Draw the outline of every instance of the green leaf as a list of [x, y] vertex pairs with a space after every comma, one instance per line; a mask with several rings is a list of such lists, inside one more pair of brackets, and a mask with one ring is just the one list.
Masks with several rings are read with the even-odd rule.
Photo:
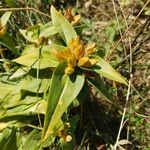
[[57, 30], [62, 37], [66, 42], [67, 44], [68, 45], [71, 40], [76, 38], [77, 36], [77, 35], [73, 27], [72, 26], [65, 17], [52, 6], [51, 7], [51, 14], [53, 25]]
[[14, 0], [16, 1], [12, 0], [5, 0], [6, 3], [11, 7], [18, 7], [18, 1]]
[[21, 29], [19, 30], [20, 32], [24, 37], [27, 41], [32, 42], [36, 42], [38, 37], [39, 36], [34, 36], [33, 38], [32, 34], [33, 36], [33, 32], [31, 31], [23, 30]]
[[111, 65], [101, 58], [97, 56], [93, 56], [91, 57], [98, 60], [98, 63], [90, 70], [92, 70], [97, 73], [111, 80], [113, 80], [127, 85], [127, 83], [123, 77], [122, 78], [121, 74], [114, 70]]
[[109, 90], [100, 78], [95, 77], [93, 78], [89, 78], [87, 79], [89, 83], [93, 85], [99, 92], [103, 98], [104, 98], [108, 101], [112, 103], [111, 100], [112, 102], [112, 97]]
[[26, 111], [24, 112], [20, 112], [6, 115], [0, 116], [0, 121], [5, 121], [5, 122], [14, 120], [25, 121], [29, 121], [38, 120], [38, 114], [40, 113], [30, 111]]
[[64, 63], [61, 63], [57, 68], [53, 75], [52, 80], [51, 86], [50, 88], [48, 100], [48, 104], [45, 118], [43, 132], [43, 139], [45, 139], [53, 132], [53, 128], [54, 128], [61, 118], [63, 114], [67, 109], [67, 108], [77, 96], [82, 88], [82, 87], [84, 83], [84, 76], [78, 74], [70, 77], [66, 75], [64, 75], [64, 71], [65, 67], [66, 67]]
[[[45, 47], [45, 44], [42, 48], [42, 51], [48, 51], [49, 50], [50, 51], [52, 49], [60, 50], [60, 51], [65, 49], [65, 47], [61, 45], [57, 44], [49, 44], [51, 45], [46, 45]], [[35, 48], [35, 46], [33, 45], [26, 45], [24, 50], [23, 51], [22, 55], [29, 53], [33, 51], [39, 51], [39, 48]]]
[[42, 93], [46, 90], [48, 85], [49, 85], [50, 80], [48, 79], [38, 79], [38, 80], [35, 78], [30, 77], [28, 78], [27, 78], [17, 85], [19, 86], [21, 90], [24, 90], [29, 91], [34, 93], [39, 92], [37, 93]]
[[57, 28], [53, 26], [52, 27], [52, 22], [50, 22], [46, 24], [42, 26], [41, 26], [38, 32], [39, 33], [39, 37], [43, 37], [44, 36], [45, 37], [49, 37], [58, 33]]
[[34, 68], [41, 69], [47, 68], [50, 67], [56, 67], [58, 64], [58, 62], [56, 58], [51, 54], [50, 50], [56, 46], [50, 45], [48, 46], [45, 47], [47, 48], [37, 49], [35, 51], [35, 49], [26, 54], [19, 57], [19, 58], [12, 60], [15, 62], [22, 65]]
[[5, 111], [3, 114], [3, 115], [7, 115], [12, 114], [10, 115], [17, 113], [26, 111], [27, 112], [31, 111], [34, 112], [38, 112], [40, 114], [45, 114], [46, 109], [44, 111], [44, 107], [45, 109], [47, 105], [47, 102], [43, 100], [40, 98], [38, 98], [34, 96], [27, 96], [25, 99], [17, 101], [13, 103], [9, 103], [8, 105], [5, 105], [6, 110]]
[[37, 150], [38, 140], [39, 137], [40, 139], [40, 132], [36, 129], [35, 129], [31, 132], [30, 133], [26, 138], [25, 143], [23, 145], [22, 150]]
[[17, 70], [11, 75], [9, 79], [11, 80], [15, 80], [16, 79], [21, 78], [27, 74], [29, 70], [29, 68], [27, 67], [22, 67], [24, 68], [20, 68]]
[[45, 117], [44, 124], [43, 133], [42, 137], [43, 135], [43, 139], [48, 128], [50, 121], [52, 117], [52, 115], [57, 104], [59, 98], [63, 89], [65, 83], [63, 81], [62, 83], [62, 78], [64, 75], [64, 70], [66, 66], [64, 63], [61, 63], [56, 69], [52, 77], [52, 81], [49, 92], [48, 103]]
[[[16, 129], [14, 128], [11, 129], [11, 127], [6, 129], [5, 130], [3, 134], [4, 134], [2, 140], [0, 140], [0, 149], [3, 150], [17, 150], [17, 140], [16, 133]], [[2, 136], [1, 134], [0, 137]]]
[[6, 104], [13, 103], [19, 99], [20, 99], [21, 95], [19, 91], [20, 91], [19, 87], [18, 87], [15, 85], [14, 85], [3, 83], [0, 82], [0, 92], [1, 90], [0, 95], [0, 115], [1, 113], [1, 112]]
[[0, 121], [11, 121], [15, 120], [20, 121], [31, 121], [35, 119], [36, 121], [38, 118], [38, 114], [45, 114], [47, 105], [46, 101], [42, 100], [37, 100], [37, 97], [33, 97], [29, 96], [23, 100], [18, 101], [14, 103], [11, 103], [7, 105], [5, 105], [5, 110], [2, 114], [0, 118]]
[[16, 48], [15, 49], [15, 44], [12, 37], [8, 34], [6, 33], [4, 36], [0, 37], [0, 44], [4, 45], [6, 47], [11, 50], [14, 54], [18, 54], [18, 52]]
[[40, 25], [36, 25], [31, 27], [26, 30], [22, 30], [22, 29], [19, 30], [20, 32], [24, 37], [27, 41], [32, 42], [37, 42], [37, 39], [41, 37], [49, 37], [58, 33], [57, 29], [52, 24], [52, 22], [50, 22], [46, 24], [41, 26]]
[[12, 12], [5, 12], [1, 18], [0, 19], [0, 26], [4, 27], [7, 23], [10, 17]]

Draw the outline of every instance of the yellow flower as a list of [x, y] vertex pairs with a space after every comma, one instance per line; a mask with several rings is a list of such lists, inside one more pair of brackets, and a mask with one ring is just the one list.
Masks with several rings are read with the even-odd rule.
[[70, 41], [68, 47], [66, 48], [62, 51], [59, 51], [54, 49], [50, 52], [60, 61], [66, 60], [67, 62], [67, 69], [66, 67], [65, 72], [67, 75], [71, 75], [74, 71], [76, 66], [83, 67], [87, 67], [89, 68], [95, 65], [98, 61], [95, 59], [93, 59], [89, 58], [89, 54], [90, 56], [94, 51], [95, 53], [95, 43], [92, 43], [88, 45], [84, 45], [83, 41], [81, 41], [79, 35], [77, 38]]

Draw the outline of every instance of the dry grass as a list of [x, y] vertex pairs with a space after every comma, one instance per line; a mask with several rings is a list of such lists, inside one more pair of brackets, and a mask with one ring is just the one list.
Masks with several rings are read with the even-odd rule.
[[[129, 101], [127, 105], [127, 111], [125, 115], [125, 125], [128, 130], [126, 139], [135, 144], [134, 147], [141, 149], [148, 149], [150, 143], [147, 141], [150, 141], [149, 136], [150, 133], [149, 128], [150, 118], [149, 114], [150, 110], [150, 89], [149, 91], [150, 83], [150, 56], [149, 52], [150, 48], [150, 18], [146, 11], [150, 4], [148, 1], [129, 1], [127, 5], [121, 3], [121, 7], [119, 3], [123, 1], [110, 1], [106, 0], [102, 1], [98, 0], [90, 0], [82, 2], [78, 1], [78, 6], [80, 11], [85, 18], [89, 19], [92, 27], [84, 33], [86, 37], [91, 38], [98, 43], [100, 49], [103, 50], [103, 44], [107, 43], [107, 36], [105, 31], [109, 28], [112, 23], [117, 21], [121, 24], [127, 25], [129, 27], [132, 23], [132, 25], [126, 37], [125, 35], [120, 42], [119, 46], [115, 48], [115, 53], [111, 56], [112, 64], [119, 62], [116, 66], [128, 78], [132, 71], [132, 84], [131, 88]], [[123, 88], [119, 96], [118, 108], [121, 116], [123, 110], [125, 104], [119, 101], [125, 101], [123, 94], [125, 95], [127, 91]], [[126, 31], [128, 29], [124, 28], [119, 31], [116, 31], [114, 40], [111, 46], [111, 49], [115, 45]], [[139, 16], [137, 16], [142, 9], [143, 10]], [[123, 51], [120, 51], [120, 47], [122, 47]], [[119, 57], [122, 61], [117, 61]], [[128, 137], [133, 137], [129, 140]], [[145, 8], [146, 2], [148, 3]], [[115, 4], [115, 9], [113, 8]], [[131, 44], [131, 49], [129, 48]], [[132, 70], [129, 69], [132, 67]]]

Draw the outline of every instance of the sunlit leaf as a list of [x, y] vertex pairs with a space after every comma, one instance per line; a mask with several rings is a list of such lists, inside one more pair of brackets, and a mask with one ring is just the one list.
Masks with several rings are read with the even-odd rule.
[[19, 91], [20, 91], [19, 87], [18, 87], [15, 85], [14, 85], [3, 83], [0, 82], [0, 104], [1, 102], [0, 109], [0, 113], [4, 105], [6, 105], [6, 104], [14, 102], [18, 100], [18, 98], [19, 100], [21, 96]]
[[36, 93], [36, 92], [41, 93], [42, 93], [46, 90], [48, 85], [49, 85], [50, 80], [48, 79], [38, 79], [38, 80], [34, 78], [30, 78], [32, 77], [28, 78], [27, 78], [17, 85], [19, 86], [21, 90], [24, 90]]
[[84, 83], [84, 76], [77, 74], [79, 75], [72, 76], [70, 77], [66, 75], [64, 75], [64, 66], [65, 66], [62, 62], [57, 68], [53, 75], [50, 91], [49, 90], [48, 104], [45, 118], [45, 122], [43, 132], [43, 139], [46, 139], [53, 131], [53, 129], [60, 119], [67, 108], [71, 103], [77, 96], [82, 88], [82, 87]]
[[38, 114], [40, 113], [30, 111], [26, 111], [24, 112], [20, 112], [6, 115], [0, 116], [0, 121], [10, 121], [14, 120], [25, 121], [23, 122], [27, 121], [36, 120], [38, 119]]
[[42, 26], [41, 26], [38, 32], [39, 33], [39, 37], [44, 37], [42, 36], [46, 37], [49, 37], [56, 34], [57, 33], [59, 32], [57, 31], [56, 26], [55, 28], [52, 24], [52, 22], [46, 24]]
[[[44, 138], [48, 128], [50, 122], [52, 117], [52, 115], [54, 111], [56, 106], [57, 106], [58, 100], [60, 96], [63, 89], [65, 83], [63, 81], [62, 83], [62, 78], [64, 75], [64, 71], [65, 67], [66, 67], [64, 63], [62, 64], [60, 64], [56, 69], [53, 75], [52, 80], [51, 86], [49, 91], [49, 95], [47, 109], [44, 122], [43, 135], [42, 134], [43, 138]], [[58, 85], [60, 86], [57, 86]]]
[[11, 75], [9, 79], [11, 80], [23, 77], [25, 75], [26, 75], [29, 70], [29, 68], [27, 67], [22, 67], [24, 68], [20, 68], [13, 73], [12, 76]]
[[32, 31], [28, 31], [27, 33], [27, 30], [23, 30], [21, 29], [19, 30], [20, 32], [24, 37], [27, 41], [32, 42], [36, 42], [36, 41], [38, 37], [36, 36], [32, 37], [33, 33]]
[[77, 35], [73, 27], [72, 26], [65, 17], [52, 6], [51, 7], [51, 15], [54, 28], [55, 26], [57, 30], [64, 40], [66, 41], [67, 45], [68, 45], [71, 40], [76, 38], [77, 36]]
[[38, 38], [43, 37], [49, 37], [58, 33], [57, 29], [55, 29], [57, 28], [53, 26], [51, 22], [48, 23], [44, 25], [38, 26], [40, 25], [36, 25], [32, 27], [27, 29], [28, 30], [23, 30], [21, 29], [19, 30], [20, 32], [24, 37], [27, 41], [32, 42], [36, 42]]
[[58, 62], [55, 57], [51, 55], [50, 50], [48, 50], [42, 51], [42, 49], [40, 53], [40, 50], [36, 50], [38, 51], [31, 51], [31, 52], [21, 56], [19, 58], [12, 60], [15, 62], [19, 64], [33, 68], [37, 68], [41, 69], [51, 67], [56, 67], [58, 64]]
[[5, 12], [1, 18], [0, 19], [0, 25], [3, 27], [6, 25], [10, 17], [12, 12]]
[[97, 56], [93, 56], [91, 57], [98, 60], [98, 63], [90, 70], [92, 70], [97, 73], [111, 80], [113, 80], [127, 85], [127, 83], [123, 77], [122, 78], [121, 74], [113, 69], [112, 66], [103, 59]]

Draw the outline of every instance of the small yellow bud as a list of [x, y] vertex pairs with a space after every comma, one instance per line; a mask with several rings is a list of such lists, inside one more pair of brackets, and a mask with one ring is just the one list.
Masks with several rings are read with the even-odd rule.
[[85, 55], [89, 55], [92, 54], [95, 50], [95, 48], [96, 44], [94, 43], [92, 43], [85, 46]]
[[64, 140], [67, 142], [70, 142], [72, 140], [72, 136], [71, 135], [67, 135]]
[[98, 60], [94, 59], [90, 59], [89, 57], [83, 57], [79, 59], [78, 64], [79, 67], [85, 67], [89, 68], [93, 66], [97, 63], [98, 63]]
[[70, 75], [74, 72], [74, 68], [70, 67], [67, 67], [65, 70], [65, 74]]
[[83, 57], [79, 59], [78, 64], [79, 67], [91, 67], [91, 65], [89, 57]]
[[96, 65], [98, 62], [98, 60], [96, 59], [90, 59], [90, 62], [92, 66]]
[[7, 31], [6, 27], [3, 27], [0, 31], [0, 36], [4, 36], [5, 35]]

